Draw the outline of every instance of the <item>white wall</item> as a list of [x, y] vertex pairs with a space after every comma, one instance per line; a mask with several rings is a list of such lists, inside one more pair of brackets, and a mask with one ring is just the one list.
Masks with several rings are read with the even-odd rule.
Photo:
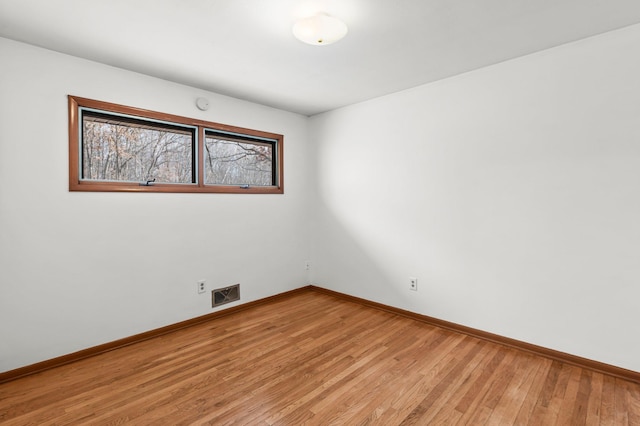
[[[307, 282], [304, 261], [308, 259], [308, 147], [307, 118], [22, 44], [0, 38], [0, 371], [5, 371], [212, 312], [210, 294], [196, 294], [196, 281], [205, 278], [209, 289], [240, 283], [243, 303], [302, 286]], [[285, 195], [80, 193], [68, 191], [67, 94], [277, 133], [285, 135]], [[210, 99], [212, 105], [206, 113], [197, 110], [193, 101], [201, 95]]]
[[[313, 280], [321, 286], [435, 317], [640, 372], [640, 340], [637, 335], [640, 314], [640, 138], [640, 26], [634, 26], [321, 115], [310, 119], [318, 192], [314, 211]], [[408, 276], [419, 278], [419, 292], [408, 291]]]

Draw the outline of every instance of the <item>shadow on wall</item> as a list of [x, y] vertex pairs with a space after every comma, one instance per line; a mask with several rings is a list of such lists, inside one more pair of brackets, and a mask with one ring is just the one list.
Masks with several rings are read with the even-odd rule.
[[[412, 259], [402, 258], [403, 253], [394, 250], [391, 242], [386, 243], [384, 235], [393, 231], [392, 226], [387, 226], [378, 218], [366, 219], [352, 216], [340, 218], [325, 206], [319, 206], [316, 211], [317, 229], [323, 230], [316, 235], [313, 282], [318, 286], [384, 304], [424, 313], [426, 306], [420, 306], [417, 297], [418, 293], [409, 289], [409, 278], [418, 275], [418, 267], [410, 265]], [[381, 226], [387, 228], [383, 233], [366, 231], [370, 225], [380, 231]], [[406, 276], [396, 273], [397, 270], [407, 271]], [[423, 276], [425, 285], [429, 280]], [[422, 283], [418, 280], [418, 287]]]

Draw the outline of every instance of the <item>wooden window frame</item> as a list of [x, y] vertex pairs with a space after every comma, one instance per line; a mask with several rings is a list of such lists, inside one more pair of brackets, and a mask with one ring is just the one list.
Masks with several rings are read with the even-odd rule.
[[[107, 192], [148, 192], [171, 193], [227, 193], [250, 194], [284, 194], [283, 169], [283, 135], [216, 123], [132, 107], [68, 95], [69, 119], [69, 191]], [[90, 181], [81, 179], [80, 169], [82, 165], [80, 145], [80, 134], [82, 125], [79, 112], [80, 108], [88, 108], [109, 113], [119, 114], [181, 125], [197, 127], [196, 168], [196, 183], [154, 183], [148, 186], [135, 182]], [[205, 130], [211, 130], [241, 134], [274, 141], [276, 163], [273, 167], [275, 175], [275, 186], [220, 185], [204, 184], [204, 136]]]

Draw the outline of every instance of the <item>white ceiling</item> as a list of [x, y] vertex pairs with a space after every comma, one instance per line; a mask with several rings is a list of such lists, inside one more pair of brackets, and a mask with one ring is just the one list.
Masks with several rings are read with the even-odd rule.
[[[640, 0], [0, 0], [0, 36], [157, 77], [306, 115], [311, 115], [440, 79], [534, 52], [640, 22]], [[339, 17], [347, 23], [350, 31], [342, 41], [326, 46], [309, 46], [293, 38], [291, 28], [296, 18], [319, 10]]]

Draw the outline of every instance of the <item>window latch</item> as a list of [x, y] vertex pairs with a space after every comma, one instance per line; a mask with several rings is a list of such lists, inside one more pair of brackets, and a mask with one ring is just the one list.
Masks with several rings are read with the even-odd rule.
[[241, 187], [239, 188], [244, 189], [249, 189], [250, 185], [248, 184], [244, 184], [239, 186]]
[[143, 186], [150, 186], [156, 181], [155, 177], [154, 179], [148, 180], [144, 183], [141, 183], [138, 185]]

